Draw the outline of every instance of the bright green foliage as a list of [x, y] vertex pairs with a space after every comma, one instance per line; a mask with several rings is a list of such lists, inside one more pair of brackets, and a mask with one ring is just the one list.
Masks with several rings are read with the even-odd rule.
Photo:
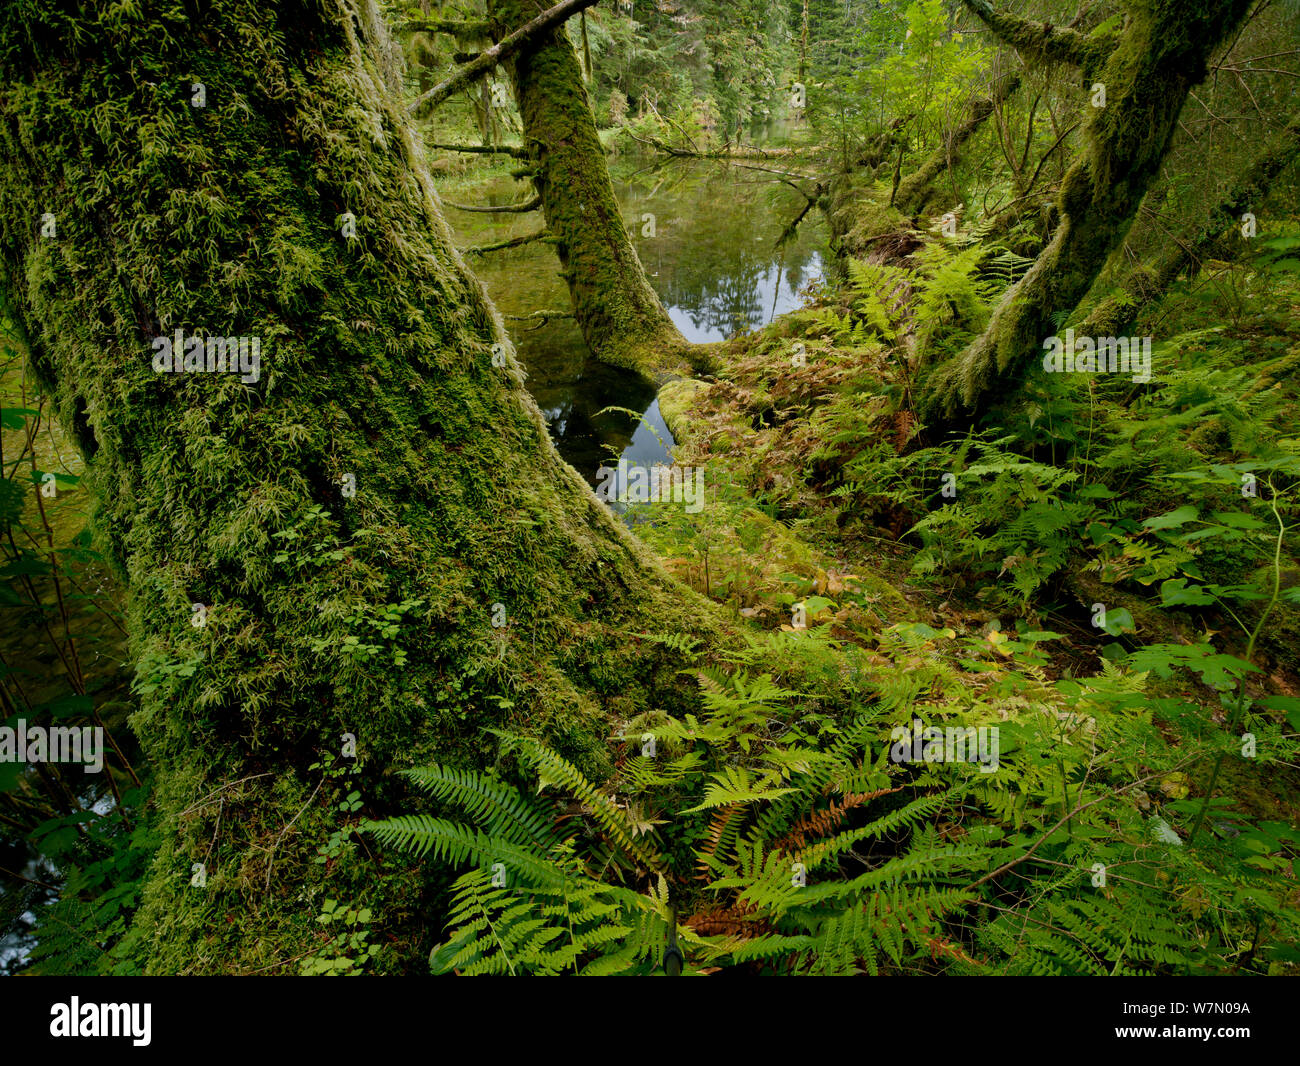
[[[533, 741], [518, 749], [528, 765], [544, 769], [539, 788], [522, 791], [485, 776], [429, 767], [409, 774], [472, 825], [415, 814], [368, 825], [379, 840], [468, 869], [457, 883], [447, 942], [430, 960], [436, 970], [466, 973], [649, 972], [661, 962], [667, 924], [675, 921], [688, 966], [738, 967], [770, 973], [1136, 973], [1217, 971], [1239, 952], [1239, 934], [1254, 929], [1253, 956], [1285, 960], [1298, 930], [1286, 903], [1298, 834], [1281, 825], [1250, 827], [1223, 811], [1213, 838], [1195, 847], [1172, 827], [1194, 821], [1195, 804], [1178, 797], [1190, 740], [1173, 747], [1152, 719], [1183, 723], [1198, 709], [1148, 692], [1147, 672], [1177, 665], [1150, 647], [1141, 672], [1105, 664], [1096, 678], [1047, 680], [1041, 646], [1057, 634], [1025, 632], [967, 639], [963, 668], [985, 676], [984, 695], [973, 708], [959, 672], [933, 652], [956, 635], [914, 625], [883, 634], [879, 649], [894, 666], [875, 669], [869, 683], [879, 700], [807, 746], [791, 728], [794, 692], [748, 674], [742, 662], [792, 648], [811, 665], [827, 639], [822, 631], [754, 642], [728, 673], [700, 664], [696, 669], [712, 698], [702, 718], [629, 724], [629, 768], [600, 790]], [[991, 775], [966, 763], [894, 763], [884, 742], [890, 724], [913, 717], [1001, 727], [1001, 763]], [[1273, 759], [1296, 747], [1262, 718], [1251, 722]], [[641, 896], [631, 886], [647, 875], [658, 888]], [[644, 862], [647, 847], [664, 854], [666, 866]], [[576, 820], [562, 796], [581, 798]]]
[[373, 962], [382, 945], [370, 942], [367, 927], [373, 917], [369, 908], [341, 907], [336, 899], [325, 899], [317, 921], [328, 928], [338, 927], [339, 931], [325, 948], [301, 961], [299, 972], [305, 976], [360, 976], [367, 964]]

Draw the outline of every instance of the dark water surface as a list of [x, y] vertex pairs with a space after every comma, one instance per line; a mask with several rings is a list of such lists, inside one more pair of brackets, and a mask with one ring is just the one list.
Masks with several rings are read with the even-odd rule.
[[[713, 161], [623, 157], [611, 160], [611, 172], [624, 220], [653, 287], [684, 336], [692, 342], [716, 341], [757, 328], [801, 305], [800, 288], [821, 278], [826, 254], [824, 224], [818, 211], [809, 212], [793, 238], [777, 249], [777, 238], [804, 206], [803, 197], [772, 174]], [[561, 455], [594, 484], [597, 467], [621, 457], [646, 466], [666, 459], [672, 440], [660, 417], [653, 387], [640, 376], [595, 362], [572, 319], [557, 319], [542, 327], [507, 321], [528, 375], [528, 387], [542, 409]], [[553, 248], [542, 243], [470, 258], [470, 264], [503, 314], [524, 315], [540, 309], [568, 310], [569, 298]], [[447, 207], [446, 212], [462, 248], [535, 231], [543, 223], [540, 211], [524, 215], [474, 215]], [[525, 185], [504, 177], [446, 193], [447, 200], [478, 205], [515, 203], [529, 197]], [[611, 405], [639, 411], [664, 443], [646, 425], [621, 412], [596, 413]], [[649, 233], [647, 215], [653, 215], [653, 237]]]

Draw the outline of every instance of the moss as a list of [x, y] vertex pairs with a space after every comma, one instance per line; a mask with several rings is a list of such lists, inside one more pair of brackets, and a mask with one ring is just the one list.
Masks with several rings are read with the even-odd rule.
[[[339, 818], [313, 761], [350, 732], [357, 738], [366, 815], [407, 804], [390, 771], [429, 757], [480, 763], [495, 757], [485, 725], [543, 732], [592, 772], [601, 770], [611, 697], [675, 707], [683, 702], [671, 665], [621, 636], [647, 626], [706, 635], [717, 626], [711, 607], [678, 587], [556, 455], [493, 308], [454, 250], [402, 102], [391, 92], [390, 57], [373, 4], [219, 1], [192, 20], [170, 3], [71, 10], [46, 0], [0, 12], [0, 41], [9, 74], [0, 105], [0, 264], [31, 343], [32, 360], [65, 426], [80, 425], [99, 538], [129, 587], [128, 625], [140, 707], [132, 720], [156, 767], [163, 838], [138, 917], [139, 951], [153, 973], [287, 970], [317, 943], [316, 908], [321, 891], [372, 906], [390, 970], [418, 967], [425, 951], [424, 877], [357, 848], [324, 866], [313, 859]], [[176, 330], [261, 338], [261, 378], [248, 384], [229, 374], [158, 374], [151, 368], [152, 339]], [[215, 871], [204, 890], [189, 886], [193, 862]], [[42, 212], [57, 216], [57, 238], [38, 236]], [[192, 603], [207, 605], [207, 625], [190, 625]], [[508, 626], [493, 629], [492, 604], [505, 604]], [[207, 107], [190, 105], [194, 81], [204, 82]], [[341, 236], [338, 219], [355, 215], [356, 239]], [[504, 368], [492, 365], [494, 344], [508, 353]], [[52, 31], [33, 38], [33, 19]]]
[[667, 382], [660, 389], [658, 395], [659, 411], [675, 441], [682, 442], [688, 439], [692, 432], [692, 426], [689, 416], [692, 400], [707, 387], [704, 383], [694, 379], [682, 378]]
[[921, 244], [905, 214], [888, 204], [888, 192], [883, 194], [866, 173], [858, 171], [835, 176], [829, 183], [825, 204], [825, 211], [829, 226], [831, 247], [841, 266], [847, 258], [880, 261], [881, 256], [900, 257], [914, 251]]
[[1020, 85], [1019, 75], [1013, 74], [1000, 80], [995, 92], [989, 96], [980, 98], [971, 105], [969, 113], [946, 137], [943, 144], [928, 156], [919, 168], [901, 181], [895, 191], [893, 203], [899, 210], [918, 214], [927, 207], [934, 194], [931, 188], [936, 178], [956, 164], [962, 149], [999, 105], [1010, 97]]
[[1104, 41], [1105, 63], [1095, 67], [1097, 80], [1106, 86], [1106, 106], [1088, 108], [1086, 154], [1065, 174], [1058, 199], [1062, 219], [1054, 236], [1027, 274], [1006, 294], [980, 338], [926, 381], [922, 410], [929, 421], [951, 419], [961, 412], [978, 411], [1013, 393], [1041, 349], [1042, 339], [1054, 332], [1052, 315], [1073, 310], [1088, 292], [1107, 259], [1127, 233], [1167, 151], [1186, 95], [1204, 76], [1209, 55], [1245, 16], [1250, 0], [1236, 0], [1211, 10], [1196, 0], [1159, 0], [1135, 7], [1118, 42]]

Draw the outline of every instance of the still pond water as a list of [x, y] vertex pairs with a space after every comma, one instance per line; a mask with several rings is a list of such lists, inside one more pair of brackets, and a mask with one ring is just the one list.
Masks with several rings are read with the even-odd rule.
[[[715, 342], [762, 326], [802, 304], [801, 288], [821, 279], [827, 256], [825, 227], [819, 212], [809, 211], [793, 238], [778, 249], [777, 238], [805, 205], [802, 196], [769, 173], [713, 161], [624, 157], [611, 160], [611, 173], [625, 222], [653, 287], [682, 334], [691, 342]], [[528, 387], [543, 411], [560, 454], [593, 484], [599, 467], [620, 457], [646, 466], [669, 458], [650, 426], [671, 448], [672, 440], [660, 417], [653, 387], [637, 375], [595, 362], [572, 319], [556, 319], [543, 326], [507, 322], [528, 376]], [[502, 314], [524, 315], [540, 309], [568, 310], [569, 299], [552, 246], [535, 244], [469, 259]], [[471, 215], [447, 206], [446, 212], [462, 248], [534, 232], [542, 215]], [[505, 205], [527, 198], [520, 185], [505, 177], [446, 193], [447, 200], [478, 205]], [[643, 412], [646, 425], [621, 412], [600, 412], [611, 405]], [[643, 236], [646, 214], [654, 215], [654, 237]]]

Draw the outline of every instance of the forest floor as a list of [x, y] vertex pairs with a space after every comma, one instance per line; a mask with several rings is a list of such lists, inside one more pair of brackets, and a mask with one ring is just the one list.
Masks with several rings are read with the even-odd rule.
[[[924, 244], [891, 210], [860, 212], [837, 228], [860, 255], [880, 233], [894, 232], [892, 266], [877, 266], [816, 294], [810, 306], [731, 342], [713, 379], [671, 381], [660, 392], [660, 408], [677, 442], [675, 463], [708, 471], [709, 505], [696, 521], [673, 513], [668, 505], [646, 505], [635, 527], [681, 579], [766, 629], [823, 628], [833, 640], [858, 645], [880, 665], [900, 664], [893, 650], [900, 632], [923, 634], [915, 654], [943, 660], [975, 697], [987, 691], [990, 671], [1025, 664], [1035, 678], [1049, 682], [1093, 676], [1146, 645], [1190, 647], [1210, 643], [1230, 654], [1244, 656], [1248, 637], [1222, 611], [1164, 607], [1147, 574], [1125, 581], [1132, 559], [1117, 567], [1079, 529], [1063, 531], [1076, 542], [1045, 548], [1023, 530], [995, 532], [996, 518], [1014, 526], [1004, 490], [967, 504], [969, 525], [944, 528], [926, 521], [958, 496], [943, 491], [943, 470], [978, 475], [969, 441], [926, 441], [905, 403], [917, 367], [917, 292], [927, 268], [906, 256]], [[1251, 300], [1245, 290], [1260, 282], [1225, 264], [1213, 264], [1149, 312], [1165, 334], [1175, 333], [1181, 364], [1166, 385], [1202, 366], [1258, 366], [1281, 411], [1279, 426], [1295, 428], [1296, 390], [1286, 370], [1300, 358], [1300, 286], [1269, 291], [1269, 300]], [[1263, 670], [1247, 685], [1253, 696], [1300, 696], [1300, 609], [1279, 601], [1262, 630], [1255, 659]], [[1285, 765], [1261, 775], [1228, 763], [1222, 784], [1253, 817], [1296, 819], [1300, 768]], [[1181, 419], [1175, 465], [1228, 461], [1240, 445], [1206, 396], [1163, 397], [1184, 413], [1206, 406], [1201, 418]], [[1093, 454], [1095, 484], [1127, 487], [1132, 508], [1153, 515], [1177, 502], [1159, 480], [1164, 453], [1152, 457], [1144, 484], [1141, 465], [1116, 461], [1112, 472]], [[1154, 670], [1145, 687], [1151, 701], [1174, 695], [1198, 705], [1220, 725], [1228, 716], [1213, 676]], [[1099, 442], [1121, 440], [1135, 414], [1089, 385], [1080, 386]], [[1077, 501], [1035, 469], [1020, 504], [1043, 502], [1073, 515]], [[1181, 774], [1161, 783], [1166, 797], [1182, 799], [1197, 787]], [[1281, 563], [1280, 586], [1300, 584], [1300, 568], [1289, 554]], [[1124, 621], [1101, 629], [1092, 610], [1099, 599]], [[1005, 482], [1005, 472], [986, 460], [983, 481]], [[1061, 440], [1060, 471], [1080, 469]], [[967, 551], [937, 546], [953, 537], [971, 539]], [[1241, 617], [1252, 626], [1259, 607], [1248, 604]], [[962, 700], [949, 694], [942, 701], [955, 708]]]

